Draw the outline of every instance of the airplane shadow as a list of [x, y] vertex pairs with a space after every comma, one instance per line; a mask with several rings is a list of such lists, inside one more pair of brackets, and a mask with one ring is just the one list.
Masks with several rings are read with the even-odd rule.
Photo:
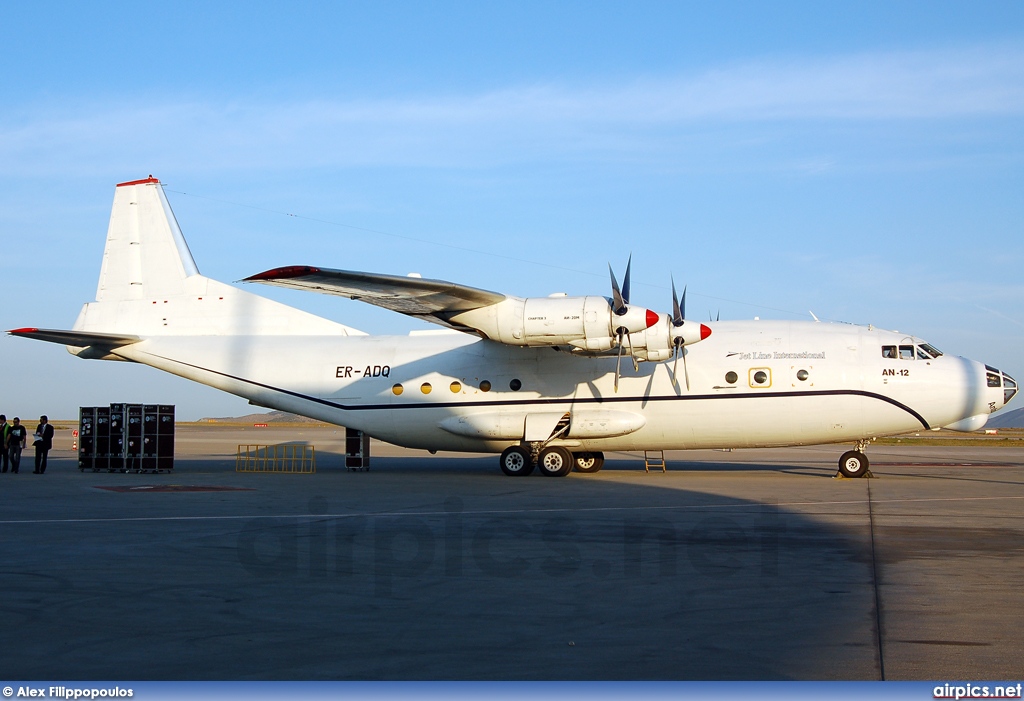
[[[634, 482], [617, 478], [637, 471], [634, 461], [612, 460], [609, 475], [507, 478], [496, 469], [494, 457], [449, 459], [378, 457], [368, 474], [326, 468], [313, 475], [236, 474], [229, 459], [179, 460], [172, 475], [79, 474], [67, 461], [30, 486], [49, 491], [46, 498], [25, 499], [6, 489], [0, 496], [7, 535], [0, 547], [4, 621], [2, 668], [29, 678], [105, 679], [131, 672], [138, 679], [873, 679], [879, 678], [874, 573], [868, 521], [841, 528], [776, 505], [692, 491], [683, 480]], [[247, 491], [113, 492], [92, 487], [115, 484], [172, 483], [246, 485]], [[697, 463], [687, 469], [764, 470], [769, 466]]]

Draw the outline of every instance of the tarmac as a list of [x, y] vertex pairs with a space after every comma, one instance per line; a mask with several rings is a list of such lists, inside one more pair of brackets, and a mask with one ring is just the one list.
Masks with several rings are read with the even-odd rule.
[[[689, 679], [1020, 680], [1024, 654], [1024, 448], [875, 445], [867, 449], [875, 479], [833, 479], [843, 446], [668, 453], [668, 472], [644, 472], [643, 455], [610, 453], [601, 473], [506, 478], [492, 456], [423, 453], [375, 443], [369, 472], [349, 472], [342, 466], [343, 429], [290, 426], [264, 428], [181, 426], [173, 474], [81, 473], [65, 431], [60, 433], [45, 475], [33, 475], [29, 448], [19, 474], [0, 474], [0, 678], [29, 680], [466, 680], [685, 680]], [[316, 445], [316, 474], [235, 473], [237, 444], [289, 442]]]

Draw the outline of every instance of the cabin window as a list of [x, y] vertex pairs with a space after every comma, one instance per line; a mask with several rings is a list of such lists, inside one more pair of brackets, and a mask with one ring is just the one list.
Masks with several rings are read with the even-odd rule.
[[491, 388], [491, 384], [488, 380], [484, 380], [480, 382], [479, 388], [483, 392], [489, 392]]
[[404, 390], [403, 384], [395, 384], [392, 388], [393, 394], [397, 396], [402, 394]]
[[913, 360], [915, 356], [914, 346], [910, 345], [899, 345], [899, 355], [900, 359], [909, 360]]
[[738, 379], [738, 374], [732, 371], [728, 371], [725, 376], [725, 381], [729, 384], [735, 384]]
[[510, 381], [509, 386], [512, 391], [519, 391], [522, 386], [521, 380], [515, 378]]
[[461, 392], [462, 388], [461, 383], [457, 381], [453, 381], [450, 385], [450, 389], [452, 393], [457, 393]]
[[809, 376], [808, 370], [802, 369], [797, 372], [797, 376], [798, 380], [802, 381], [806, 381]]
[[432, 387], [430, 383], [429, 383], [424, 382], [421, 386], [421, 392], [424, 394], [428, 394], [432, 391]]
[[896, 346], [892, 345], [882, 346], [882, 357], [888, 359], [897, 359], [897, 350]]
[[771, 387], [771, 378], [770, 369], [766, 368], [754, 368], [749, 370], [749, 383], [751, 387]]

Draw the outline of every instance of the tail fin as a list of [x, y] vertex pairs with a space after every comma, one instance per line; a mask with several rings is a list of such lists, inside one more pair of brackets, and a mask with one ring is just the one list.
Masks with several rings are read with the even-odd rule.
[[364, 335], [360, 331], [201, 276], [158, 179], [151, 176], [145, 179], [118, 184], [116, 188], [95, 302], [84, 305], [73, 330], [91, 335], [81, 339], [86, 341], [98, 334], [108, 337], [143, 338], [159, 336], [230, 335]]
[[120, 183], [116, 187], [96, 297], [98, 303], [181, 295], [185, 292], [184, 282], [187, 277], [200, 274], [158, 180], [151, 175], [146, 179]]

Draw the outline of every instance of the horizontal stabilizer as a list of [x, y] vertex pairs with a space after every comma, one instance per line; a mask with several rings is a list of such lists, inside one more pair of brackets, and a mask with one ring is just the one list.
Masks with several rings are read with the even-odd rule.
[[244, 279], [243, 282], [253, 282], [336, 295], [358, 300], [401, 313], [447, 324], [446, 319], [456, 314], [497, 304], [506, 299], [506, 295], [439, 280], [318, 268], [307, 266], [288, 266], [267, 271]]
[[21, 328], [7, 331], [7, 333], [14, 336], [20, 336], [37, 340], [84, 348], [92, 346], [98, 346], [108, 348], [115, 348], [140, 342], [142, 338], [132, 335], [95, 333], [83, 331], [30, 328]]

